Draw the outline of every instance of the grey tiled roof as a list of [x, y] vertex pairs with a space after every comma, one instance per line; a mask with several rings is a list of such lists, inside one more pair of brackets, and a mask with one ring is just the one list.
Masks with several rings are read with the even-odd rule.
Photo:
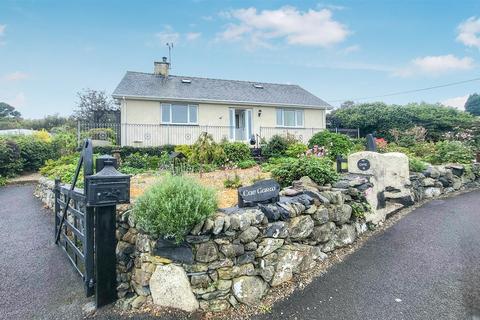
[[[226, 80], [170, 75], [167, 80], [162, 76], [153, 74], [128, 71], [123, 78], [113, 93], [114, 98], [120, 98], [124, 97], [129, 98], [139, 98], [157, 100], [170, 100], [175, 101], [182, 100], [196, 102], [226, 102], [242, 104], [268, 105], [299, 106], [323, 108], [331, 108], [328, 103], [310, 93], [297, 85], [265, 83], [231, 80]], [[190, 79], [192, 83], [182, 83], [182, 79]], [[255, 88], [255, 84], [263, 86], [263, 89]]]

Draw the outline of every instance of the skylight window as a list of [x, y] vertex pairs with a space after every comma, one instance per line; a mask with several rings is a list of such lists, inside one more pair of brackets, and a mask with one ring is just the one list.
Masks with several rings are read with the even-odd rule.
[[263, 89], [264, 88], [262, 84], [254, 84], [253, 86], [258, 89]]
[[182, 79], [181, 82], [183, 83], [187, 83], [187, 84], [191, 83], [191, 79]]

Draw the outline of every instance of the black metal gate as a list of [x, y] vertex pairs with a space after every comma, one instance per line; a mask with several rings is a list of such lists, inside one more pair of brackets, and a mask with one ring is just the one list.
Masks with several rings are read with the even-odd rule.
[[[115, 170], [116, 162], [112, 156], [103, 156], [97, 159], [97, 174], [93, 174], [94, 170], [92, 146], [91, 140], [86, 139], [84, 143], [72, 183], [68, 188], [61, 185], [59, 179], [55, 180], [55, 243], [61, 247], [75, 269], [81, 276], [84, 283], [85, 293], [87, 297], [95, 294], [96, 306], [100, 307], [112, 302], [116, 299], [115, 223], [116, 203], [129, 203], [129, 176], [123, 175]], [[84, 175], [84, 189], [75, 188], [82, 168]]]

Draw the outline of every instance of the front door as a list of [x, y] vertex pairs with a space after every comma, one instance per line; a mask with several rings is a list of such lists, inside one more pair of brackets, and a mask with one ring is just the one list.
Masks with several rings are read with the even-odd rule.
[[248, 109], [238, 109], [230, 108], [230, 140], [237, 141], [245, 141], [249, 139], [252, 133], [252, 110]]

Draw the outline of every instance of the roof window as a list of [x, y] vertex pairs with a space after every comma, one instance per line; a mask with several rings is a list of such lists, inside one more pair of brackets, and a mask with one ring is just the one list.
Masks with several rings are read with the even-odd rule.
[[262, 89], [265, 87], [261, 84], [253, 84], [254, 87], [258, 89]]
[[191, 79], [182, 79], [181, 82], [183, 83], [187, 83], [187, 84], [191, 83]]

